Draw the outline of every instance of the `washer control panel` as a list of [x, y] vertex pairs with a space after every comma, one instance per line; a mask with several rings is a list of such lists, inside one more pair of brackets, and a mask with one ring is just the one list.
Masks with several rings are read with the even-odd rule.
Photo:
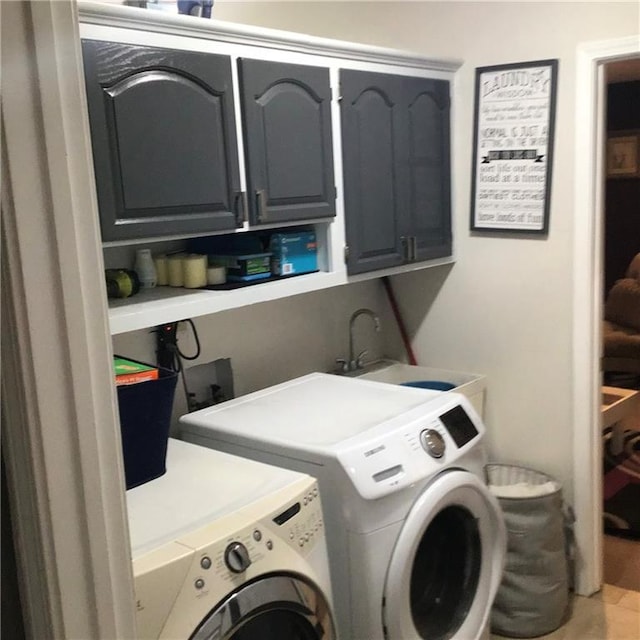
[[[318, 561], [315, 554], [318, 545], [324, 545], [324, 525], [317, 480], [300, 473], [300, 478], [290, 485], [276, 489], [271, 493], [176, 539], [167, 550], [160, 548], [158, 562], [166, 568], [160, 581], [156, 570], [136, 576], [136, 591], [138, 602], [138, 620], [142, 629], [153, 629], [153, 634], [143, 637], [185, 637], [185, 620], [195, 621], [203, 620], [216, 604], [243, 585], [267, 574], [289, 571], [304, 573]], [[176, 556], [176, 561], [167, 563], [169, 551]], [[169, 609], [180, 613], [164, 618]]]
[[324, 526], [317, 482], [313, 487], [303, 495], [302, 499], [274, 518], [273, 522], [282, 528], [283, 534], [290, 545], [301, 550], [310, 550], [315, 543]]
[[369, 429], [366, 438], [361, 433], [351, 447], [344, 447], [338, 454], [338, 459], [360, 495], [366, 499], [375, 499], [402, 489], [436, 472], [445, 465], [449, 465], [466, 452], [483, 436], [486, 428], [466, 397], [454, 392], [446, 392], [435, 398], [431, 395], [424, 403]]
[[[197, 597], [206, 597], [212, 583], [225, 583], [248, 579], [251, 575], [266, 572], [281, 564], [283, 552], [290, 556], [292, 549], [298, 557], [307, 555], [322, 538], [324, 525], [317, 481], [309, 479], [304, 490], [288, 500], [276, 510], [264, 511], [249, 524], [211, 542], [210, 526], [178, 542], [191, 546], [197, 546], [196, 557], [191, 570], [192, 593]], [[209, 543], [197, 544], [200, 539]]]
[[251, 562], [247, 548], [242, 542], [234, 541], [227, 546], [224, 553], [224, 560], [228, 569], [234, 573], [242, 573], [248, 568]]
[[446, 448], [446, 444], [444, 439], [436, 429], [425, 429], [420, 434], [420, 441], [423, 448], [432, 458], [441, 458], [444, 454]]

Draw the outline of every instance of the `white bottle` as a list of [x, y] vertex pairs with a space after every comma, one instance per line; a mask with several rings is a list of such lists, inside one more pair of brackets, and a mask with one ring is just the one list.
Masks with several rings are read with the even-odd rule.
[[136, 251], [136, 255], [134, 267], [139, 279], [141, 288], [148, 289], [155, 287], [157, 283], [156, 269], [155, 268], [151, 252], [149, 249], [140, 249]]

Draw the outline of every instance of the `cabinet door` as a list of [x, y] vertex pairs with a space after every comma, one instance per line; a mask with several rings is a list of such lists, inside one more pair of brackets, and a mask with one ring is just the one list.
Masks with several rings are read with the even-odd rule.
[[335, 193], [332, 150], [331, 108], [331, 94], [328, 69], [316, 67], [247, 59], [239, 59], [239, 66], [247, 171], [247, 185], [250, 217], [253, 223], [275, 223], [335, 216]]
[[426, 260], [450, 255], [452, 247], [451, 235], [450, 172], [450, 102], [448, 81], [418, 78], [404, 78], [404, 101], [407, 111], [407, 153], [408, 207], [402, 234], [407, 240], [407, 258], [411, 261]]
[[239, 174], [230, 59], [225, 56], [100, 41], [83, 40], [83, 54], [97, 190], [103, 240], [139, 239], [176, 234], [188, 234], [232, 229], [241, 223]]
[[403, 211], [406, 207], [406, 175], [397, 160], [399, 155], [406, 152], [405, 114], [402, 102], [402, 79], [396, 76], [341, 69], [340, 80], [343, 166], [344, 174], [345, 222], [348, 248], [347, 271], [352, 274], [400, 265], [404, 261], [401, 235]]

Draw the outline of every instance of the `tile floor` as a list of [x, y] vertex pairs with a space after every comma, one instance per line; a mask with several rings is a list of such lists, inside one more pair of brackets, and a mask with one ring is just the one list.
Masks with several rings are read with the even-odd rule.
[[[632, 541], [605, 535], [604, 544], [604, 587], [600, 592], [588, 598], [577, 596], [573, 596], [570, 619], [567, 623], [551, 633], [538, 638], [538, 640], [640, 640], [640, 541]], [[491, 640], [503, 640], [503, 636], [491, 634]]]

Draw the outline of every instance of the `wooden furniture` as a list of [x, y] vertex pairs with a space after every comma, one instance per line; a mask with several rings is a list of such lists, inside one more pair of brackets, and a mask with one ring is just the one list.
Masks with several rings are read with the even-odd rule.
[[638, 420], [640, 420], [640, 392], [636, 390], [606, 386], [602, 386], [601, 404], [602, 428], [612, 427], [611, 454], [618, 455], [623, 451], [625, 431], [631, 428], [637, 428]]
[[640, 374], [640, 252], [630, 263], [624, 278], [618, 280], [610, 290], [605, 301], [603, 329], [603, 349], [602, 368], [603, 372], [632, 373]]

